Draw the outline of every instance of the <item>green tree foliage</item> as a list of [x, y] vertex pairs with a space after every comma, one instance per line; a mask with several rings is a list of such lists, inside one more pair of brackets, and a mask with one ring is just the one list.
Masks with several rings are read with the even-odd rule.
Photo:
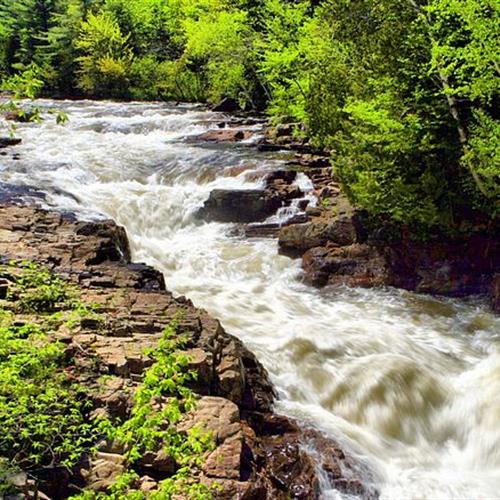
[[307, 134], [316, 145], [331, 150], [333, 166], [353, 202], [368, 211], [403, 223], [454, 226], [465, 212], [475, 208], [493, 217], [498, 217], [500, 190], [498, 99], [500, 48], [500, 6], [497, 0], [21, 0], [0, 0], [0, 71], [8, 75], [36, 62], [48, 92], [79, 92], [93, 96], [216, 102], [225, 95], [237, 99], [244, 108], [265, 108], [275, 122], [290, 120], [304, 123]]
[[91, 95], [109, 95], [115, 97], [124, 96], [129, 83], [128, 76], [128, 71], [133, 59], [133, 55], [128, 43], [129, 35], [123, 35], [117, 21], [107, 12], [95, 15], [91, 13], [86, 21], [82, 23], [80, 36], [75, 45], [82, 55], [76, 59], [80, 63], [79, 76], [80, 74], [79, 87]]

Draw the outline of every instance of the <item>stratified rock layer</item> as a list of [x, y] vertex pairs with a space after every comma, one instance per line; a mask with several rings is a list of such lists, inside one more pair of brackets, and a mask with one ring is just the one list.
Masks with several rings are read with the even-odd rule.
[[[65, 371], [87, 389], [97, 413], [124, 417], [130, 412], [133, 394], [151, 361], [144, 349], [155, 347], [165, 327], [175, 318], [179, 318], [179, 330], [190, 338], [186, 348], [192, 367], [199, 375], [192, 388], [201, 396], [197, 408], [179, 423], [181, 431], [198, 424], [213, 432], [217, 446], [205, 459], [201, 480], [209, 483], [216, 481], [220, 486], [215, 492], [215, 498], [276, 499], [294, 498], [313, 499], [319, 496], [319, 469], [339, 489], [373, 499], [376, 494], [366, 491], [359, 480], [345, 478], [343, 471], [351, 469], [351, 462], [333, 442], [314, 430], [304, 430], [287, 418], [274, 416], [271, 407], [275, 394], [265, 371], [252, 353], [237, 339], [226, 333], [218, 322], [184, 298], [175, 298], [166, 290], [162, 274], [146, 265], [130, 263], [130, 252], [125, 230], [111, 221], [79, 222], [72, 217], [35, 208], [0, 205], [0, 256], [6, 261], [12, 259], [32, 260], [43, 264], [79, 286], [83, 301], [99, 305], [104, 321], [85, 319], [75, 331], [58, 333], [58, 339], [65, 344], [73, 364]], [[124, 470], [123, 450], [117, 443], [103, 443], [99, 452], [73, 475], [46, 472], [46, 479], [40, 482], [40, 490], [51, 498], [65, 498], [75, 490], [73, 484], [104, 492]], [[172, 473], [175, 465], [169, 456], [161, 452], [144, 455], [140, 463], [141, 477], [140, 490], [146, 493], [155, 489], [158, 481]], [[316, 450], [313, 454], [305, 452], [307, 446]]]

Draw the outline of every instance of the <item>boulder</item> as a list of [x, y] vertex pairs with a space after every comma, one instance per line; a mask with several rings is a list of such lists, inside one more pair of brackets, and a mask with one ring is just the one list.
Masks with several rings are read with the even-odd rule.
[[322, 246], [329, 242], [338, 245], [352, 245], [357, 239], [356, 221], [351, 217], [341, 217], [330, 220], [323, 220], [313, 221], [303, 224], [295, 224], [286, 226], [280, 231], [279, 238], [279, 242], [280, 252], [284, 254], [299, 255], [312, 248]]
[[227, 97], [223, 99], [219, 102], [219, 103], [212, 107], [212, 111], [217, 112], [221, 112], [228, 113], [235, 112], [241, 110], [239, 103], [233, 98]]
[[5, 148], [10, 146], [14, 146], [20, 144], [23, 140], [19, 138], [1, 137], [0, 138], [0, 148]]
[[373, 500], [377, 498], [377, 492], [364, 487], [362, 483], [356, 480], [360, 475], [358, 465], [340, 449], [338, 445], [315, 429], [302, 429], [293, 421], [286, 417], [273, 415], [262, 415], [255, 418], [253, 424], [256, 434], [244, 433], [255, 455], [249, 459], [260, 465], [256, 487], [262, 486], [264, 491], [273, 491], [271, 498], [282, 500], [290, 498], [309, 500], [320, 498], [320, 479], [317, 471], [322, 470], [322, 475], [327, 478], [329, 483], [342, 490], [348, 496]]
[[199, 135], [193, 136], [187, 139], [186, 142], [193, 143], [199, 142], [218, 143], [234, 143], [251, 138], [256, 132], [249, 130], [225, 129], [213, 129]]
[[273, 196], [263, 190], [253, 189], [238, 190], [216, 189], [210, 193], [210, 197], [199, 211], [197, 215], [207, 221], [230, 222], [257, 222], [265, 219], [277, 211], [282, 205], [281, 199], [277, 196]]
[[384, 258], [375, 247], [364, 244], [353, 244], [348, 246], [332, 247], [316, 247], [309, 250], [304, 254], [302, 264], [305, 275], [305, 281], [316, 286], [323, 286], [329, 284], [339, 284], [357, 287], [370, 287], [390, 284], [390, 273]]

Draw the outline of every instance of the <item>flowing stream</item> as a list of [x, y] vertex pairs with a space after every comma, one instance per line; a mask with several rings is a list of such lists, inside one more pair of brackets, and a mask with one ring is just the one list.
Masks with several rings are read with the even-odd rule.
[[[187, 139], [216, 126], [223, 117], [194, 106], [176, 106], [158, 103], [60, 102], [39, 101], [41, 106], [64, 108], [71, 121], [60, 127], [50, 118], [40, 124], [19, 125], [22, 146], [5, 150], [0, 159], [0, 181], [35, 187], [47, 193], [46, 205], [79, 212], [81, 217], [96, 218], [105, 214], [127, 228], [135, 260], [146, 262], [163, 271], [169, 290], [184, 295], [222, 321], [226, 330], [244, 340], [268, 370], [280, 396], [276, 410], [314, 425], [335, 438], [354, 456], [374, 472], [369, 478], [385, 499], [500, 499], [500, 318], [493, 315], [484, 303], [427, 297], [396, 290], [370, 290], [339, 288], [315, 289], [300, 282], [300, 261], [278, 255], [274, 239], [245, 239], [236, 233], [232, 224], [198, 222], [193, 215], [214, 188], [242, 188], [260, 185], [265, 171], [280, 166], [286, 158], [279, 154], [260, 153], [247, 145], [209, 145]], [[325, 483], [324, 498], [343, 498]]]

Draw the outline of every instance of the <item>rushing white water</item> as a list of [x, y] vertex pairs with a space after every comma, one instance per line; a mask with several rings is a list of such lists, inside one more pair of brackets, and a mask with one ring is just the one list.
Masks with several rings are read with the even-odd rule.
[[[335, 288], [317, 290], [300, 283], [300, 262], [278, 255], [276, 240], [246, 240], [235, 235], [231, 225], [196, 221], [193, 214], [214, 188], [259, 185], [259, 172], [278, 166], [284, 160], [241, 146], [207, 146], [185, 141], [185, 137], [215, 127], [221, 116], [192, 106], [177, 107], [160, 104], [75, 102], [54, 103], [42, 102], [43, 106], [56, 105], [68, 111], [71, 121], [61, 128], [49, 120], [41, 124], [22, 125], [18, 132], [24, 143], [0, 158], [0, 181], [33, 186], [46, 191], [48, 205], [77, 211], [84, 217], [110, 216], [127, 228], [135, 260], [147, 262], [164, 272], [168, 289], [183, 294], [221, 320], [228, 331], [243, 339], [267, 368], [281, 396], [277, 410], [310, 423], [330, 434], [374, 471], [373, 481], [384, 499], [489, 499], [500, 498], [500, 321], [482, 303], [424, 297], [402, 291]], [[325, 483], [325, 498], [340, 498]], [[13, 152], [20, 153], [20, 160], [12, 159]]]

